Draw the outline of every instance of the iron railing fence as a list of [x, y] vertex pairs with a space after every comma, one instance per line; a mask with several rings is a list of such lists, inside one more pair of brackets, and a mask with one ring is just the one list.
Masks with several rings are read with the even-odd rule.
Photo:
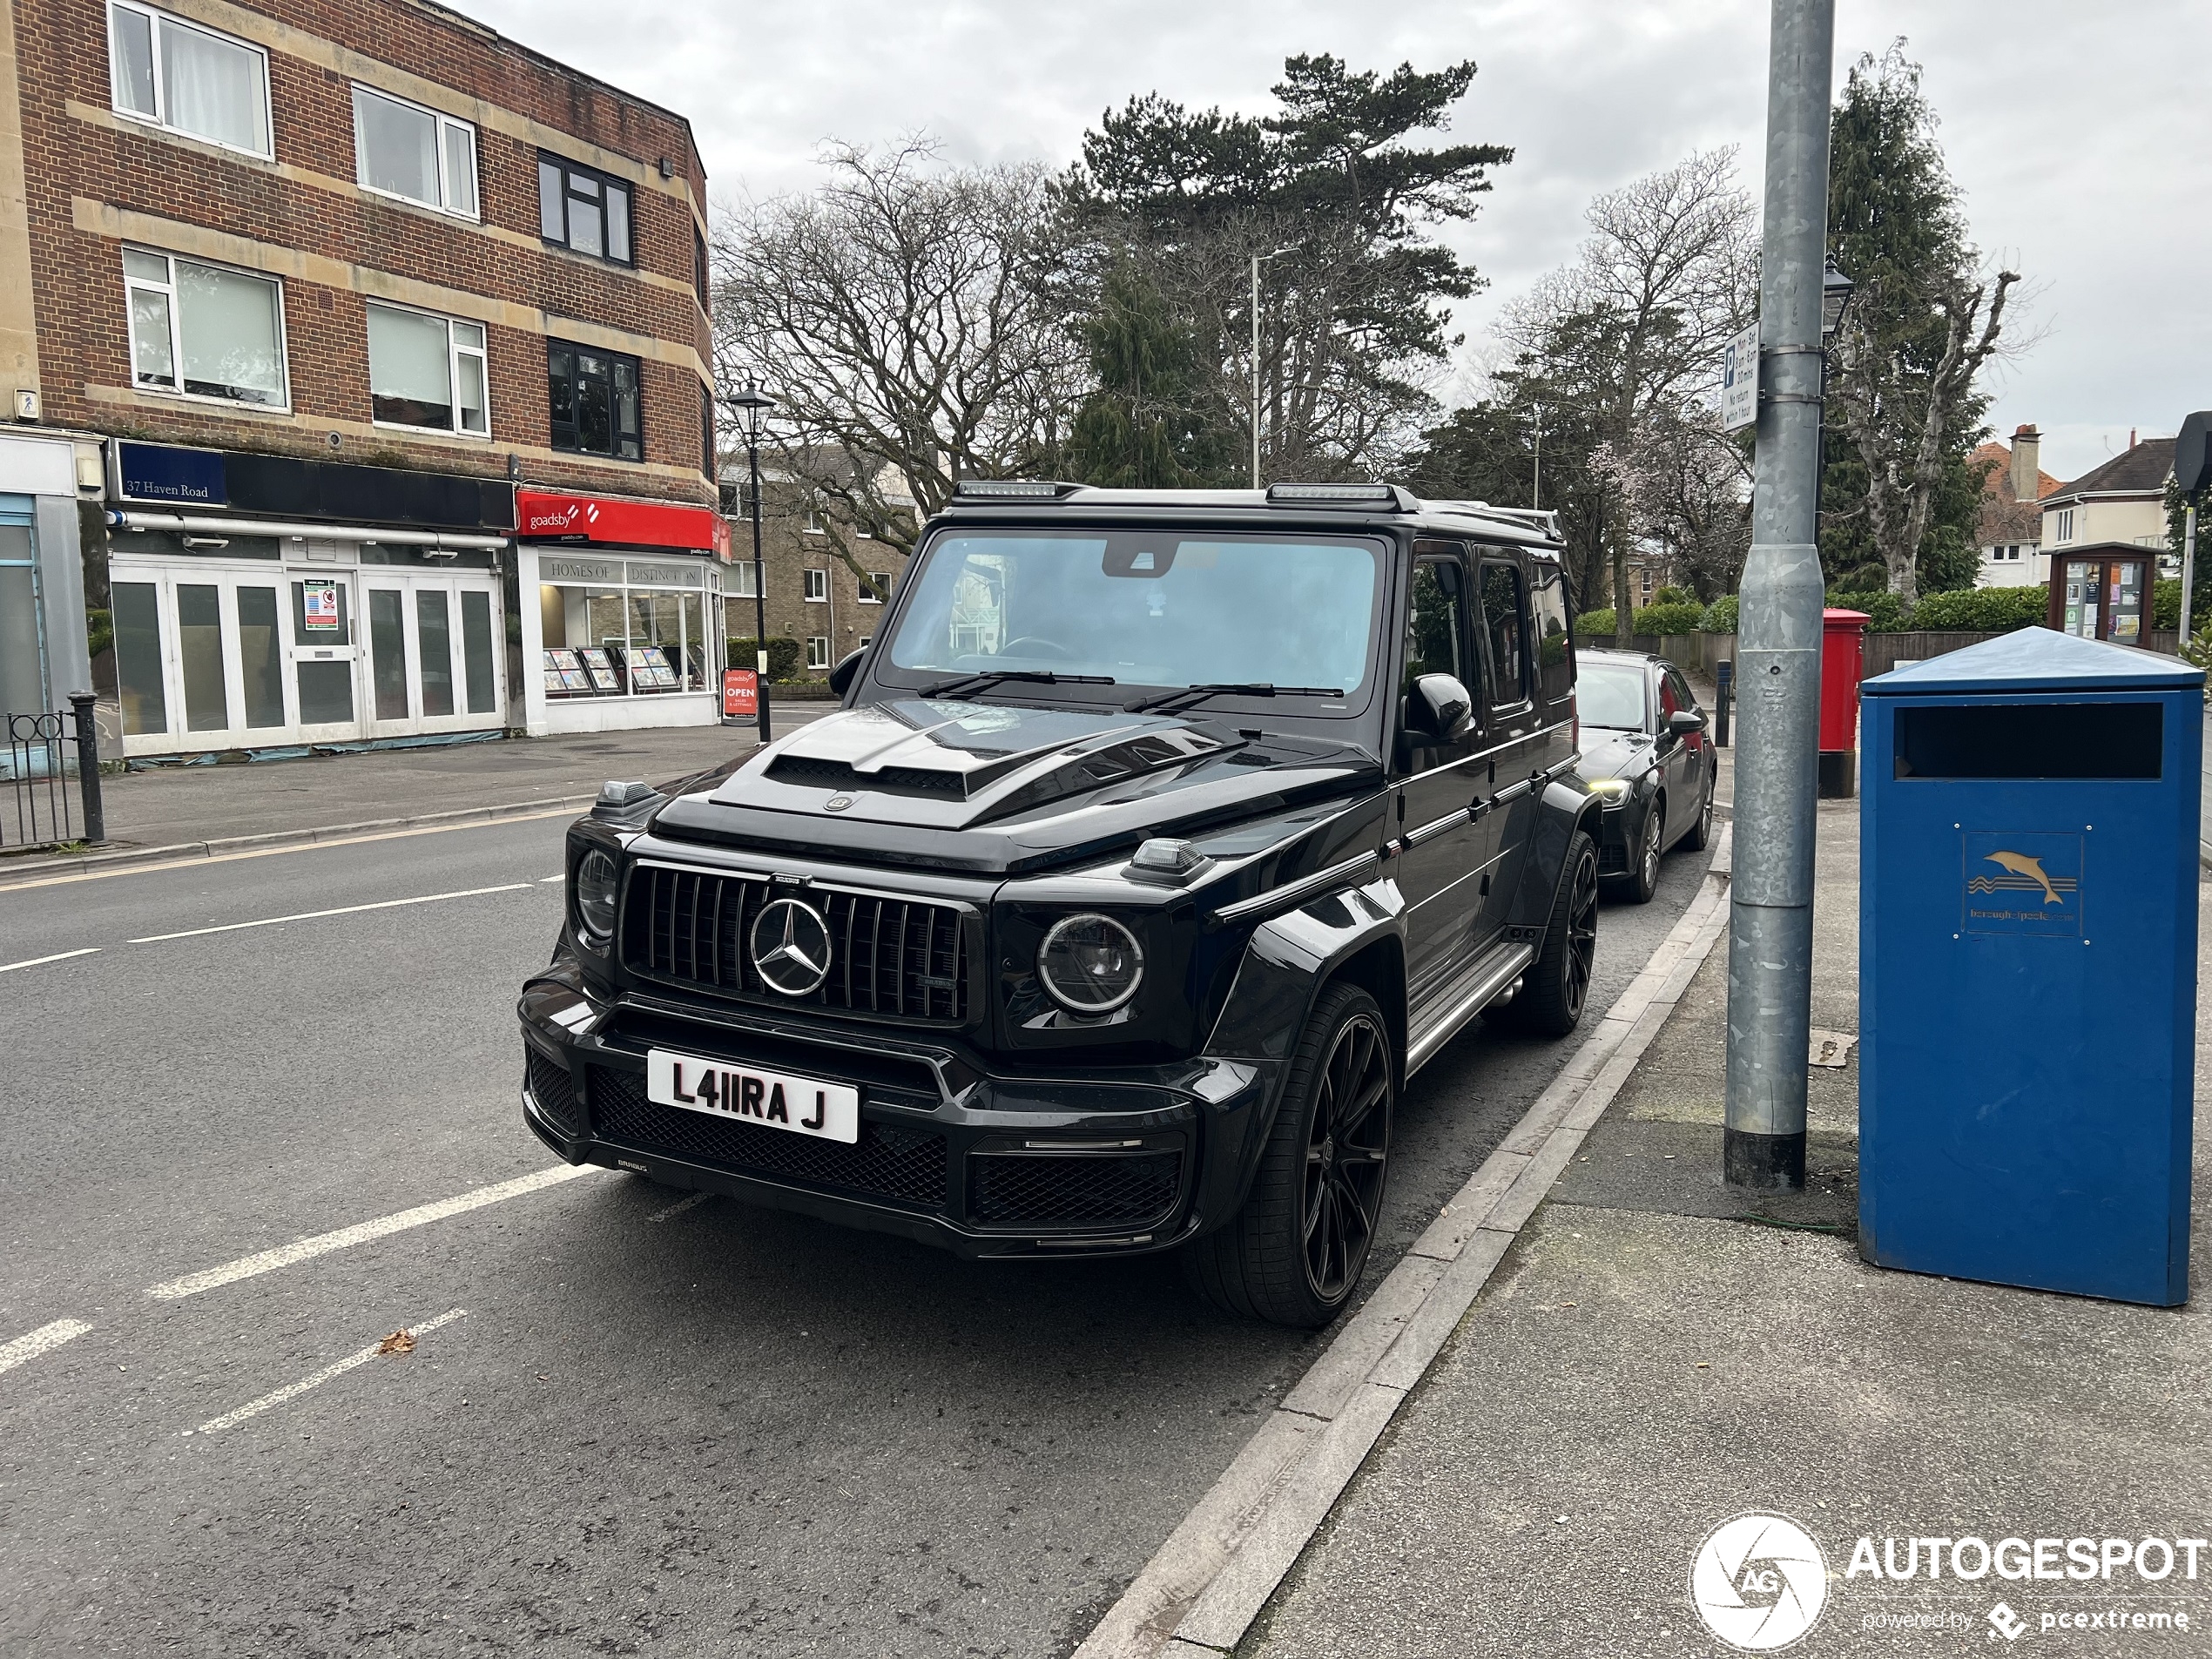
[[71, 709], [5, 714], [5, 753], [0, 759], [0, 852], [21, 852], [78, 841], [98, 843], [105, 840], [93, 695], [81, 692], [71, 696]]

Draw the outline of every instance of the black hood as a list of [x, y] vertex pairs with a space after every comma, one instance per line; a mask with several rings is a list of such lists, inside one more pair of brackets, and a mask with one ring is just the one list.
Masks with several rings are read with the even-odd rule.
[[1359, 745], [1302, 736], [1272, 735], [1253, 740], [1204, 718], [1100, 709], [1033, 707], [1005, 703], [906, 699], [833, 712], [760, 751], [711, 791], [671, 803], [654, 820], [658, 833], [951, 868], [1015, 871], [1101, 854], [1147, 835], [1189, 833], [1380, 783], [1380, 761]]
[[1656, 762], [1655, 740], [1648, 733], [1584, 725], [1581, 729], [1581, 761], [1576, 770], [1585, 781], [1593, 783], [1615, 777], [1635, 777]]

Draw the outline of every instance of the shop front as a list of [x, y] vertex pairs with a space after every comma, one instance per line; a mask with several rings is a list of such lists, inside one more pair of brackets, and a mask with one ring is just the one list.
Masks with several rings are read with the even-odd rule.
[[525, 489], [518, 493], [516, 564], [521, 609], [524, 726], [533, 735], [714, 725], [720, 719], [722, 572], [728, 548], [725, 522], [708, 509]]
[[492, 736], [508, 729], [507, 624], [500, 562], [512, 521], [512, 487], [488, 481], [120, 442], [111, 445], [106, 595], [112, 627], [112, 690], [126, 757], [176, 756]]
[[49, 712], [65, 708], [68, 695], [91, 686], [80, 562], [76, 444], [71, 436], [35, 430], [0, 432], [0, 731], [7, 715]]

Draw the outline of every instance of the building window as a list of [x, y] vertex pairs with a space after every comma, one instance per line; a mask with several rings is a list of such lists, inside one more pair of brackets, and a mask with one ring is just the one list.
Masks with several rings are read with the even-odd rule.
[[871, 572], [866, 580], [859, 584], [858, 603], [864, 604], [880, 604], [890, 591], [891, 577], [887, 572]]
[[2060, 509], [2056, 512], [2055, 541], [2061, 543], [2069, 543], [2074, 539], [2074, 509]]
[[548, 341], [550, 442], [554, 449], [635, 461], [643, 460], [639, 365], [635, 358], [558, 342]]
[[700, 466], [702, 473], [711, 482], [718, 477], [715, 428], [715, 403], [711, 388], [701, 383], [701, 439]]
[[725, 578], [732, 583], [727, 590], [729, 597], [750, 599], [756, 597], [756, 577], [759, 568], [748, 556], [729, 566]]
[[484, 327], [481, 325], [372, 302], [367, 306], [368, 355], [373, 418], [376, 423], [486, 437], [489, 436]]
[[694, 234], [695, 287], [701, 307], [711, 314], [709, 260], [707, 245], [704, 235], [695, 224], [693, 227]]
[[828, 597], [827, 570], [824, 569], [809, 569], [805, 571], [805, 598], [807, 603], [826, 603]]
[[468, 124], [357, 84], [353, 88], [358, 181], [364, 188], [474, 219], [479, 214], [475, 129]]
[[266, 56], [260, 49], [125, 0], [114, 0], [108, 9], [112, 104], [116, 112], [266, 159], [273, 158]]
[[543, 687], [548, 699], [640, 696], [704, 691], [712, 683], [717, 651], [706, 624], [721, 604], [711, 577], [666, 561], [564, 560], [541, 556], [539, 562]]
[[1639, 571], [1642, 596], [1648, 601], [1653, 590], [1653, 578], [1651, 571], [1647, 568]]
[[596, 258], [624, 264], [632, 264], [631, 195], [628, 185], [592, 169], [540, 152], [541, 234], [546, 242]]
[[123, 253], [134, 385], [139, 388], [280, 409], [289, 407], [280, 286], [273, 280], [157, 253], [125, 248]]
[[806, 667], [811, 670], [823, 670], [830, 667], [830, 639], [826, 637], [809, 637], [806, 642]]

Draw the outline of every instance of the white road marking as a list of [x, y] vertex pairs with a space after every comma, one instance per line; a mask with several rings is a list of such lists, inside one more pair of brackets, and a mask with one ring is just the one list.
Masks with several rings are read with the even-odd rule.
[[698, 1205], [714, 1195], [703, 1190], [696, 1192], [648, 1217], [648, 1222], [661, 1222], [680, 1214]]
[[0, 1345], [0, 1373], [57, 1348], [91, 1330], [93, 1326], [79, 1320], [66, 1318], [55, 1321]]
[[562, 873], [556, 873], [538, 879], [541, 884], [559, 883], [565, 880], [565, 875]]
[[598, 1172], [598, 1166], [559, 1164], [524, 1176], [328, 1233], [315, 1236], [148, 1288], [147, 1294], [161, 1300], [179, 1299], [453, 1216]]
[[91, 954], [98, 954], [99, 948], [85, 948], [0, 966], [0, 974], [71, 959]]
[[[294, 1398], [380, 1356], [383, 1339], [368, 1347], [314, 1374], [272, 1393], [184, 1433], [206, 1435], [217, 1433]], [[457, 1308], [415, 1326], [406, 1328], [417, 1338], [465, 1316], [466, 1310]]]
[[10, 892], [134, 875], [202, 868], [213, 864], [298, 853], [379, 841], [531, 822], [555, 817], [575, 819], [583, 809], [573, 806], [448, 825], [438, 825], [372, 833], [151, 863], [55, 875], [24, 881], [0, 884], [0, 892]]
[[516, 883], [315, 911], [132, 939], [126, 941], [134, 944], [158, 942], [267, 926], [525, 889], [531, 883]]

